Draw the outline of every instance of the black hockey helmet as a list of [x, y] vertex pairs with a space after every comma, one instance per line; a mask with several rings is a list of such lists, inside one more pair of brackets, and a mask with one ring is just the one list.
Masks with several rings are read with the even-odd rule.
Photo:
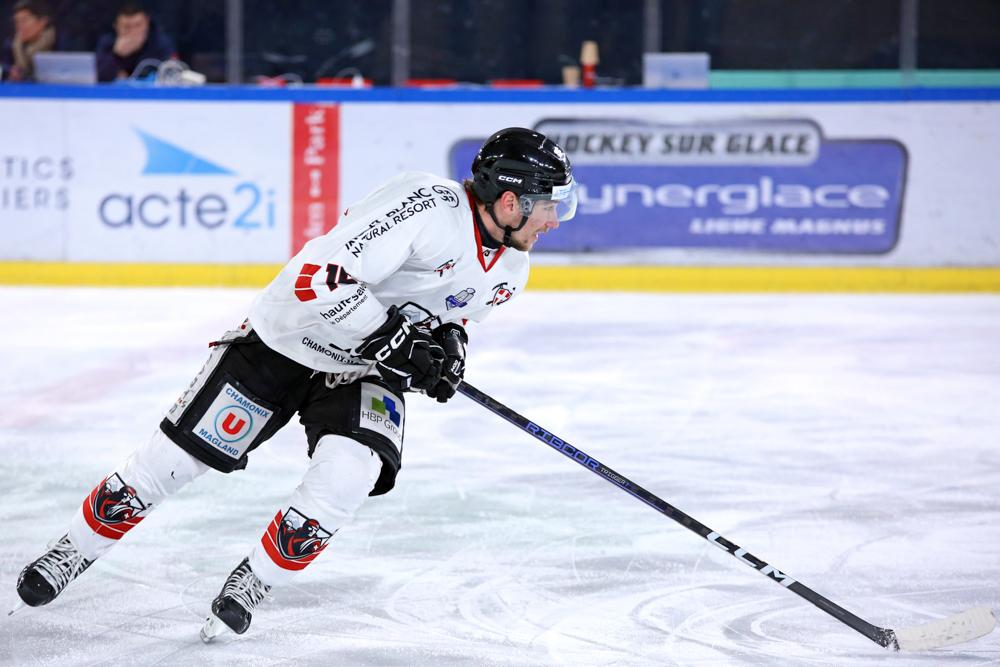
[[563, 150], [555, 143], [540, 133], [525, 128], [511, 127], [496, 132], [481, 147], [472, 164], [472, 187], [476, 197], [490, 208], [503, 192], [509, 190], [518, 195], [523, 215], [527, 219], [537, 201], [555, 201], [557, 220], [569, 220], [575, 213], [577, 200], [571, 165]]

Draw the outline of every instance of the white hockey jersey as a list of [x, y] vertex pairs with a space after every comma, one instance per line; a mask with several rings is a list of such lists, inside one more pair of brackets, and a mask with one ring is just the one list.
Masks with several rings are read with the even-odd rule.
[[529, 272], [528, 254], [504, 246], [495, 251], [483, 246], [473, 215], [473, 202], [459, 183], [422, 172], [404, 172], [347, 209], [331, 232], [308, 242], [256, 298], [249, 313], [250, 324], [268, 346], [299, 363], [319, 371], [338, 373], [362, 371], [370, 365], [355, 355], [354, 349], [386, 320], [387, 307], [395, 305], [418, 327], [434, 328], [445, 322], [479, 321], [524, 288]]

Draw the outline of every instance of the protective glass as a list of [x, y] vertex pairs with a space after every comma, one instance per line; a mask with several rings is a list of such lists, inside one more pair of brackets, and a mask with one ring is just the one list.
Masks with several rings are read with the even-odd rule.
[[574, 217], [578, 202], [577, 183], [571, 179], [569, 183], [565, 185], [554, 186], [551, 194], [523, 194], [518, 197], [523, 215], [530, 216], [534, 211], [536, 215], [553, 215], [557, 221], [566, 221]]

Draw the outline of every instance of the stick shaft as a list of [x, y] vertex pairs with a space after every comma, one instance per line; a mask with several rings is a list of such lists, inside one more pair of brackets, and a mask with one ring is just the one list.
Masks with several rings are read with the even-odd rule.
[[464, 381], [458, 388], [459, 392], [617, 487], [690, 530], [804, 599], [881, 646], [897, 648], [893, 631], [873, 625], [848, 611], [757, 557], [723, 536], [612, 469]]

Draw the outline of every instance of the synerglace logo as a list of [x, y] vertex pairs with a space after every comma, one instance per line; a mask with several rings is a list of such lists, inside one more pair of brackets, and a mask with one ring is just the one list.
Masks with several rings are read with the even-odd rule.
[[[98, 202], [98, 217], [104, 225], [114, 228], [145, 227], [155, 229], [170, 227], [198, 227], [211, 230], [227, 227], [249, 230], [273, 228], [275, 223], [274, 190], [248, 180], [240, 180], [235, 172], [174, 144], [135, 128], [136, 133], [142, 141], [146, 152], [146, 163], [139, 174], [150, 177], [150, 183], [163, 183], [165, 188], [139, 192], [111, 192]], [[209, 187], [197, 187], [201, 181]], [[160, 180], [156, 177], [176, 177]], [[186, 177], [180, 182], [178, 176]]]
[[[571, 162], [579, 189], [578, 216], [565, 229], [540, 241], [543, 250], [577, 250], [626, 247], [719, 248], [750, 252], [874, 254], [890, 253], [899, 238], [907, 176], [908, 154], [905, 146], [893, 137], [828, 138], [817, 121], [807, 117], [777, 118], [765, 117], [682, 122], [613, 118], [572, 118], [542, 119], [534, 128], [560, 145]], [[464, 178], [482, 140], [459, 141], [451, 150], [452, 177]]]

